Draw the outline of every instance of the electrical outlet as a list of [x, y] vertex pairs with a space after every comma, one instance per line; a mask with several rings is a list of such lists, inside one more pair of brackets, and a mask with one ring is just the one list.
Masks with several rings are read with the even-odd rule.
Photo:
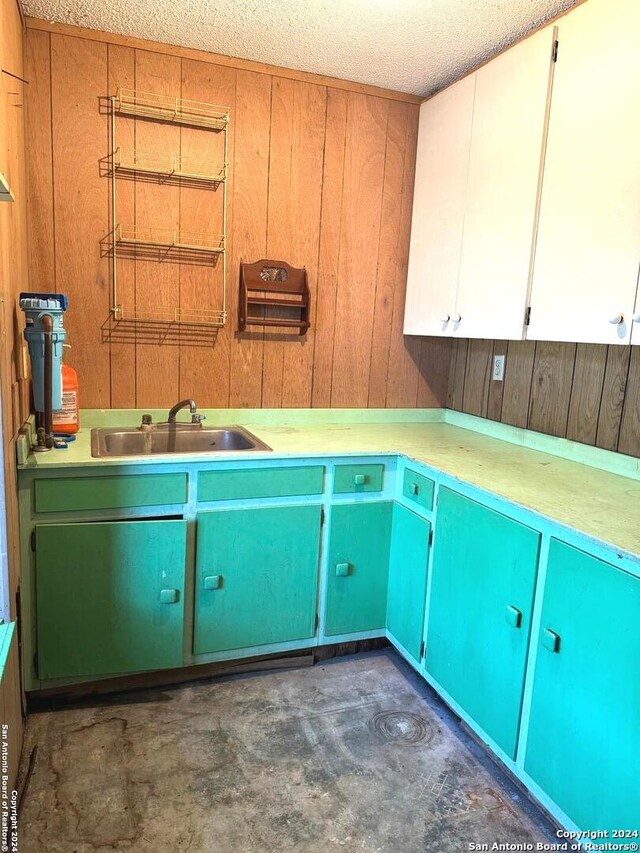
[[493, 357], [493, 366], [492, 379], [495, 381], [503, 381], [504, 376], [505, 360], [505, 355], [498, 355]]

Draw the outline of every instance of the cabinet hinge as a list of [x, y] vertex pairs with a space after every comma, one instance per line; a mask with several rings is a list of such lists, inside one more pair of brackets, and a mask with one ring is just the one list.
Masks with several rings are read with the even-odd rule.
[[529, 326], [530, 322], [531, 310], [531, 306], [527, 306], [526, 310], [525, 311], [525, 317], [524, 324], [525, 326]]
[[428, 542], [429, 546], [431, 546], [433, 542], [433, 530], [434, 529], [430, 528]]
[[321, 507], [321, 526], [323, 526], [325, 522], [325, 511], [324, 507]]
[[319, 614], [316, 613], [315, 618], [315, 630], [318, 630], [320, 621], [319, 618]]
[[423, 659], [425, 656], [425, 642], [423, 639], [420, 646], [420, 659]]
[[555, 40], [553, 44], [552, 53], [552, 60], [553, 62], [557, 62], [558, 54], [559, 40]]
[[38, 653], [36, 652], [33, 657], [33, 667], [36, 677], [39, 677], [38, 664]]
[[35, 529], [31, 531], [30, 540], [30, 545], [32, 552], [36, 552], [36, 533]]

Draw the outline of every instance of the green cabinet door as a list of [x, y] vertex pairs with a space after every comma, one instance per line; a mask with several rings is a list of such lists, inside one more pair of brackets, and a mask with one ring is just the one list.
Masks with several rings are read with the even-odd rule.
[[611, 837], [612, 830], [640, 830], [640, 580], [557, 540], [551, 541], [533, 686], [532, 703], [525, 758], [525, 771], [582, 830], [608, 830]]
[[394, 638], [415, 660], [419, 661], [423, 634], [425, 610], [430, 523], [398, 503], [394, 504], [391, 543], [387, 606], [387, 627], [393, 642]]
[[268, 644], [307, 639], [315, 635], [321, 512], [320, 505], [308, 505], [215, 511], [198, 513], [194, 640], [194, 654], [200, 654], [248, 648]]
[[441, 488], [438, 499], [426, 648], [426, 670], [508, 756], [514, 757], [518, 735], [540, 536], [537, 532], [446, 488]]
[[38, 672], [40, 678], [104, 675], [182, 666], [184, 583], [186, 549], [186, 522], [177, 520], [149, 521], [40, 525], [36, 527], [36, 556]]
[[365, 503], [334, 505], [332, 509], [328, 566], [325, 633], [330, 636], [381, 629], [383, 633], [386, 623], [387, 590], [392, 512], [392, 502]]

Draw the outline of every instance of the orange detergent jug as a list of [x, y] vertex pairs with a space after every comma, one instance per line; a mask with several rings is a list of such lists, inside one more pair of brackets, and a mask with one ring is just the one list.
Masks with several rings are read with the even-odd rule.
[[71, 366], [62, 363], [62, 409], [53, 412], [53, 433], [73, 434], [79, 431], [79, 389], [77, 373]]

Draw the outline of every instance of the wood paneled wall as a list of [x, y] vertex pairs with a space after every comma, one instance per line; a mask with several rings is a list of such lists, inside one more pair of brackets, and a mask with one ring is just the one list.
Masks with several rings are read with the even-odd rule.
[[21, 333], [24, 323], [18, 304], [18, 294], [28, 288], [26, 171], [24, 151], [24, 117], [25, 85], [23, 81], [23, 27], [17, 0], [2, 0], [2, 27], [0, 39], [1, 91], [0, 112], [0, 169], [7, 179], [14, 196], [15, 201], [0, 203], [0, 319], [1, 327], [0, 360], [0, 391], [2, 399], [2, 415], [9, 569], [10, 573], [11, 613], [15, 617], [15, 597], [19, 576], [19, 559], [16, 486], [15, 439], [29, 412], [29, 387]]
[[[447, 406], [456, 410], [631, 455], [640, 457], [640, 347], [541, 342], [515, 342], [459, 339], [453, 346]], [[504, 382], [494, 381], [491, 376], [493, 355], [506, 354]]]
[[[48, 32], [40, 24], [27, 32], [26, 73], [29, 84], [27, 120], [29, 179], [30, 268], [33, 287], [69, 293], [70, 307], [66, 320], [72, 349], [68, 360], [79, 371], [83, 407], [167, 406], [188, 395], [202, 407], [393, 407], [436, 406], [445, 404], [451, 345], [447, 340], [404, 338], [402, 331], [418, 117], [416, 103], [285, 75], [191, 58], [172, 48], [131, 46], [118, 40], [85, 38], [69, 29]], [[100, 242], [109, 232], [109, 177], [100, 174], [100, 162], [109, 151], [108, 117], [99, 105], [120, 86], [228, 105], [230, 110], [228, 201], [228, 324], [217, 334], [141, 324], [114, 324], [110, 319], [111, 292], [109, 258], [101, 255]], [[312, 295], [312, 328], [304, 338], [258, 330], [237, 334], [237, 288], [239, 259], [251, 261], [267, 256], [307, 267]], [[150, 300], [196, 299], [202, 283], [196, 268], [138, 260], [134, 264], [118, 263], [119, 284]], [[122, 218], [149, 225], [158, 214], [148, 183], [123, 181], [117, 190]], [[202, 209], [177, 187], [160, 213], [164, 223], [192, 227], [202, 218]], [[135, 121], [136, 144], [164, 148], [163, 130]], [[181, 130], [182, 151], [198, 157], [197, 135]]]
[[[0, 169], [7, 179], [14, 195], [14, 202], [0, 202], [0, 392], [2, 408], [2, 432], [5, 487], [4, 501], [0, 500], [0, 510], [5, 512], [7, 532], [7, 557], [9, 572], [9, 617], [15, 620], [17, 612], [16, 598], [19, 585], [20, 571], [15, 441], [19, 430], [29, 412], [29, 385], [22, 353], [21, 320], [17, 297], [20, 291], [28, 289], [26, 204], [26, 173], [24, 151], [24, 138], [23, 27], [17, 0], [1, 0], [0, 43], [1, 92], [0, 97]], [[14, 784], [22, 739], [21, 698], [16, 634], [14, 634], [7, 669], [0, 690], [1, 721], [9, 724], [10, 786]]]

